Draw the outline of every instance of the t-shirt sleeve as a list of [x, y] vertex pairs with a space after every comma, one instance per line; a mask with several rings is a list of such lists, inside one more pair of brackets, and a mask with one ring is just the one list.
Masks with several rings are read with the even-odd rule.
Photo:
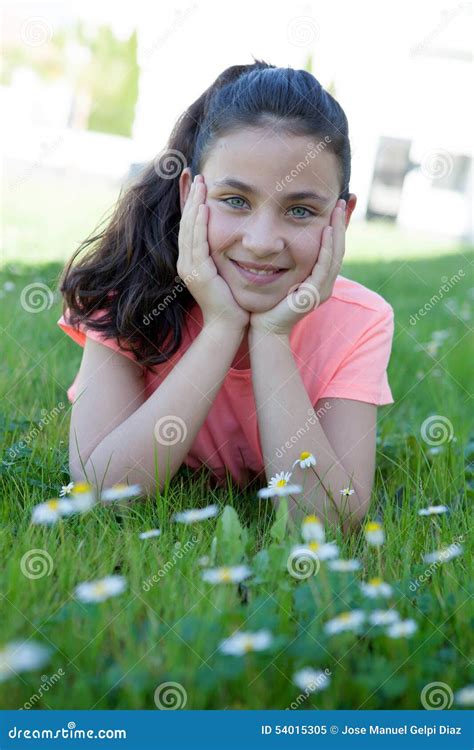
[[375, 312], [375, 317], [359, 338], [341, 363], [319, 398], [331, 397], [358, 400], [374, 404], [379, 406], [394, 403], [390, 387], [388, 382], [387, 369], [390, 358], [393, 338], [394, 324], [394, 315], [392, 307], [387, 303], [383, 310]]
[[[84, 323], [79, 323], [74, 327], [69, 323], [68, 316], [68, 310], [64, 313], [57, 322], [59, 327], [77, 343], [84, 348], [87, 337], [102, 344], [136, 362], [136, 358], [134, 354], [121, 348], [115, 339], [106, 337], [102, 332], [91, 329]], [[74, 401], [76, 394], [76, 388], [77, 374], [75, 380], [67, 390], [67, 395], [70, 402]], [[97, 317], [100, 313], [96, 312], [92, 317]]]

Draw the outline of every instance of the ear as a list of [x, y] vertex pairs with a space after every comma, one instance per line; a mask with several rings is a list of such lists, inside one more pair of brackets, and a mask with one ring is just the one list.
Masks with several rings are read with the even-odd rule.
[[346, 202], [345, 219], [346, 229], [349, 225], [350, 219], [353, 212], [356, 206], [357, 201], [357, 197], [354, 193], [349, 193], [348, 201]]
[[192, 175], [190, 167], [186, 167], [182, 172], [179, 178], [180, 207], [181, 213], [182, 213], [190, 191], [192, 183]]

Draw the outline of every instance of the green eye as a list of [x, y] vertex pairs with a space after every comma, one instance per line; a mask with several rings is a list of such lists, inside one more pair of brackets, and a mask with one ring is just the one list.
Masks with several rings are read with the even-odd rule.
[[[301, 206], [296, 206], [289, 210], [293, 211], [297, 210], [306, 212], [306, 214], [297, 216], [293, 215], [294, 218], [301, 219], [305, 219], [315, 215], [313, 212], [306, 208]], [[220, 200], [225, 204], [237, 209], [243, 207], [240, 205], [236, 205], [228, 202], [231, 201], [241, 201], [246, 204], [246, 201], [242, 198], [237, 196], [233, 196], [228, 198]]]

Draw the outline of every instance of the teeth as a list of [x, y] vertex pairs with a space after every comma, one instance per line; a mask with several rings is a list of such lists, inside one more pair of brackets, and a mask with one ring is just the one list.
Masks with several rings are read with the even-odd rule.
[[240, 264], [238, 264], [240, 267], [256, 275], [273, 275], [277, 272], [275, 271], [268, 271], [252, 269], [249, 268]]

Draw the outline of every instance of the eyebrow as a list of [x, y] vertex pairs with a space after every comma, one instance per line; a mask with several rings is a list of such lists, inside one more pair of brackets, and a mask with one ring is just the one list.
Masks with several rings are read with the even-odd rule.
[[[230, 177], [223, 178], [225, 179], [218, 180], [213, 183], [214, 186], [228, 186], [241, 191], [254, 195], [260, 194], [250, 186], [236, 178]], [[312, 191], [298, 191], [285, 194], [282, 196], [288, 200], [299, 200], [312, 199], [321, 203], [326, 203], [330, 201], [330, 197], [320, 195]]]

